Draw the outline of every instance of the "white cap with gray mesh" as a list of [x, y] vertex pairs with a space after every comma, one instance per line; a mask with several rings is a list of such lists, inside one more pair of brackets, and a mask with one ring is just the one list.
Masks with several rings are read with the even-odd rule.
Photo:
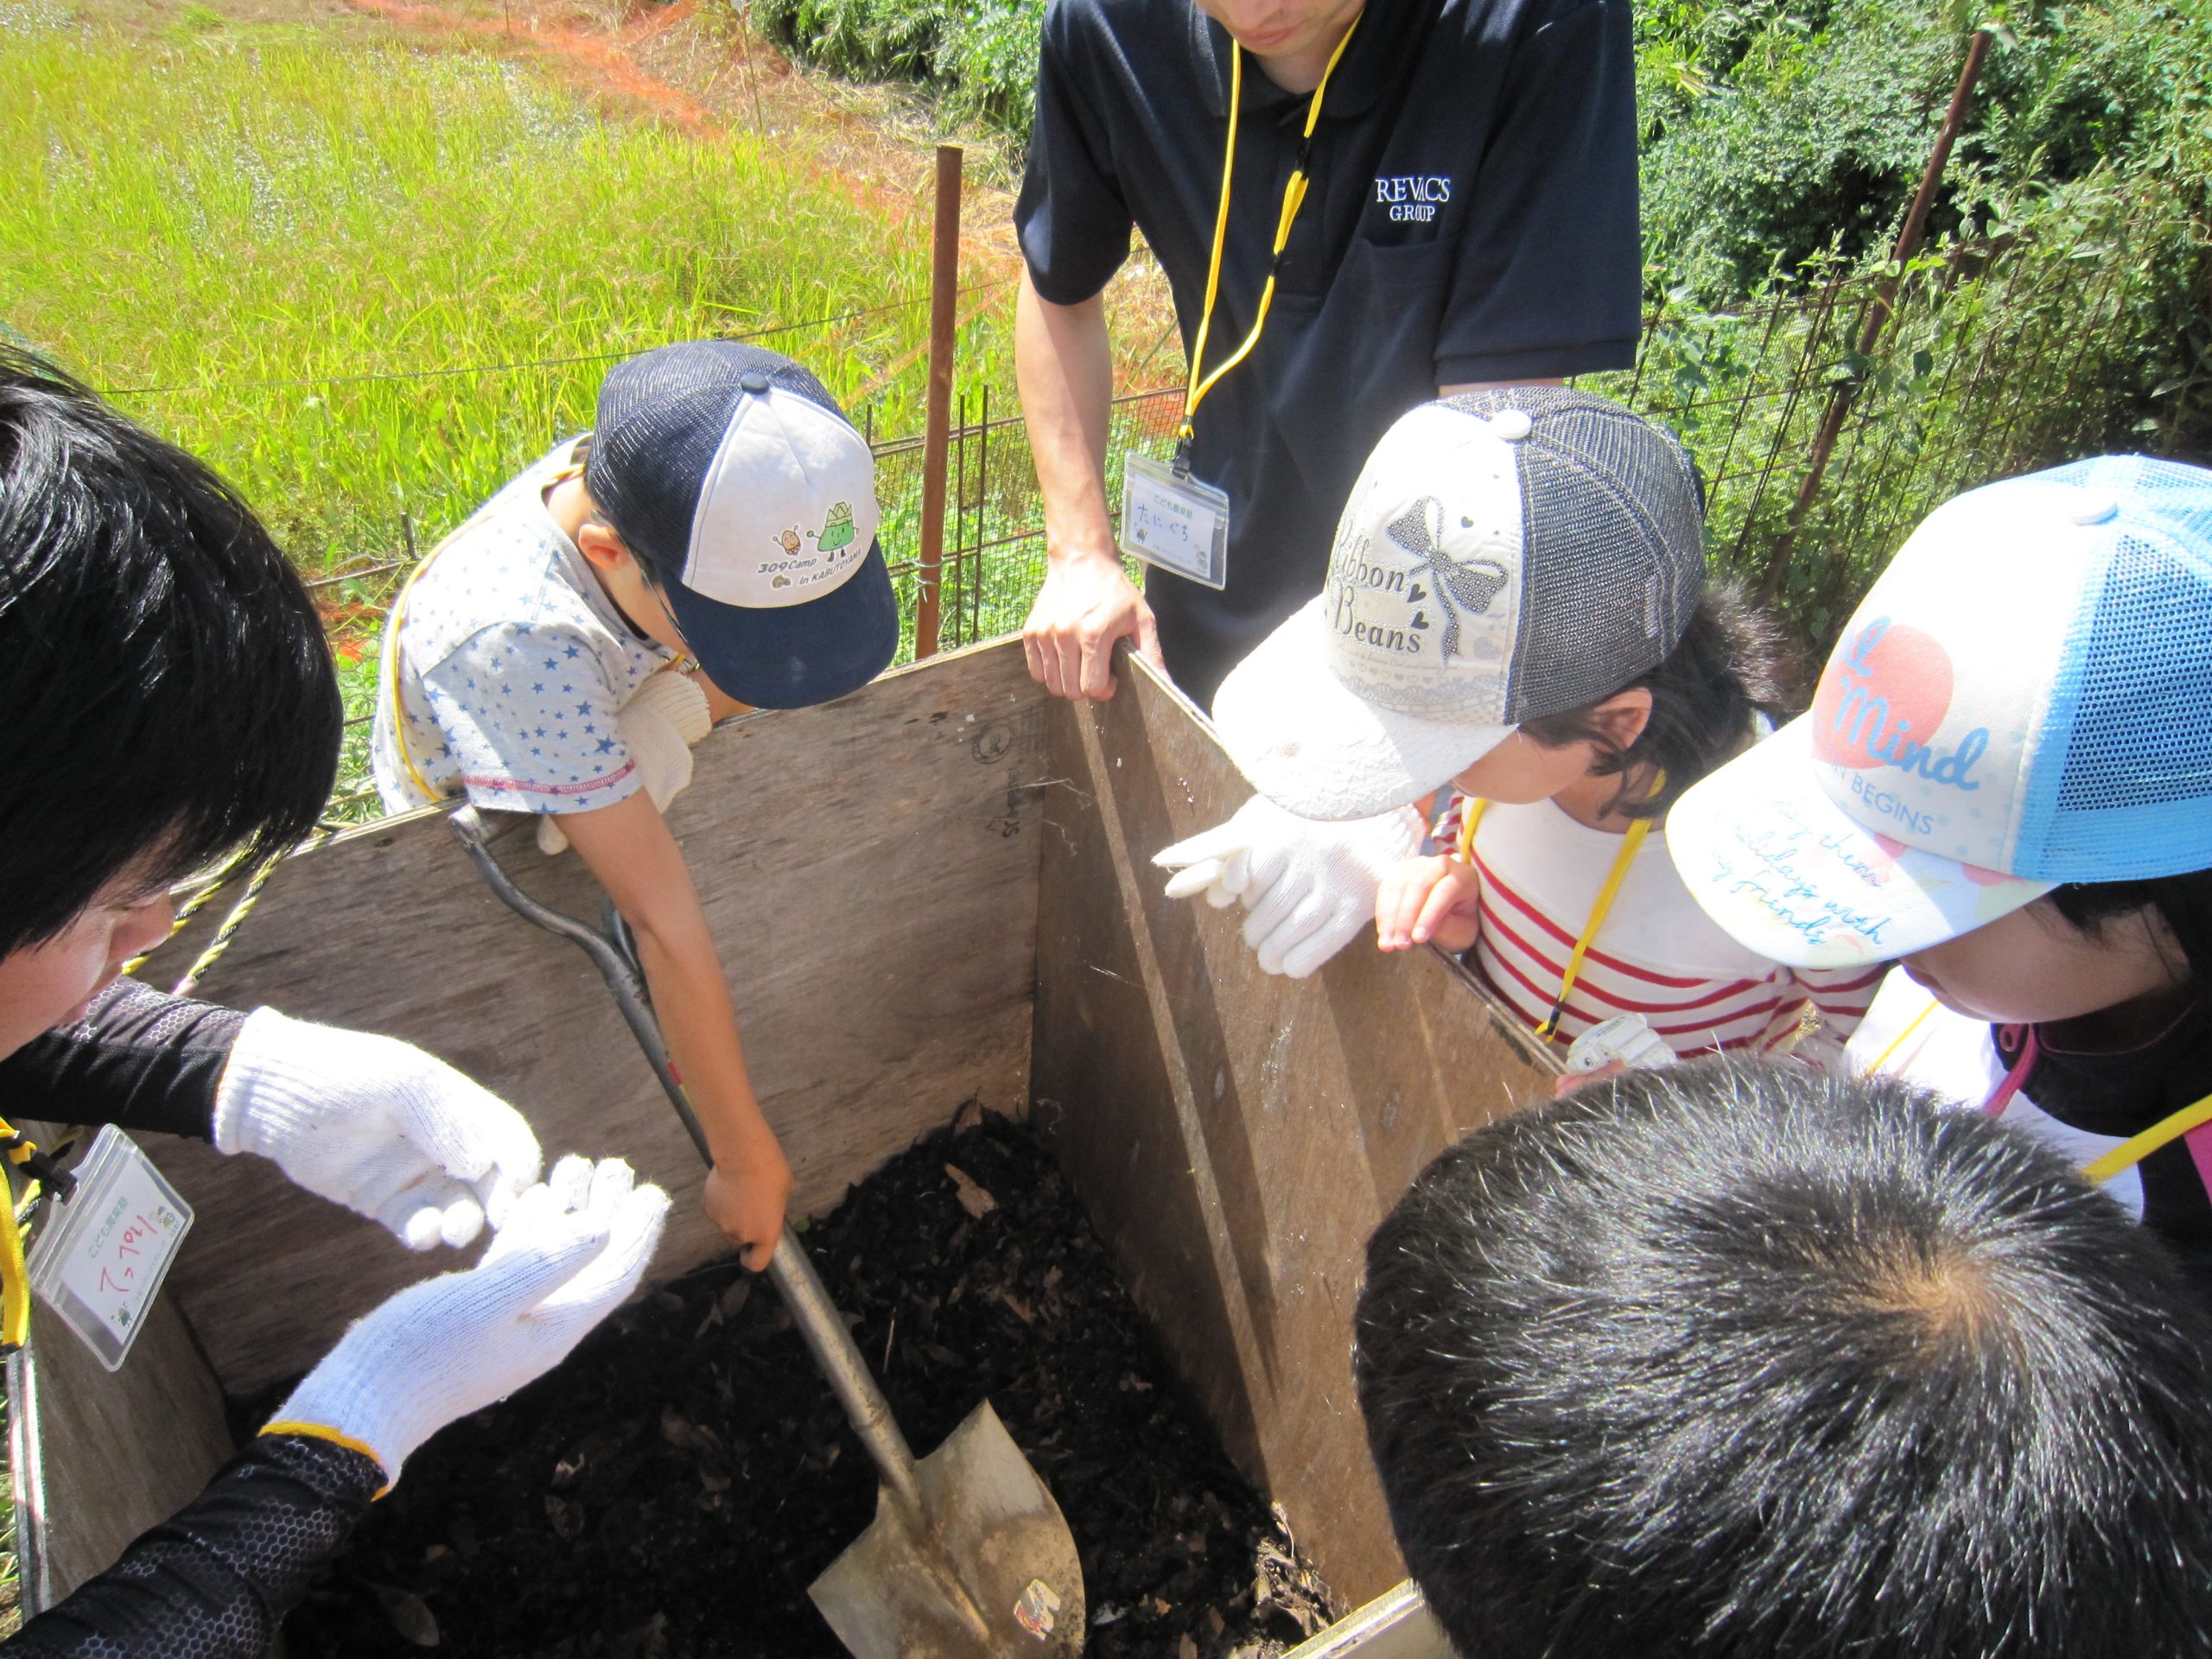
[[1367, 461], [1339, 521], [1325, 588], [1233, 670], [1216, 696], [1212, 716], [1221, 741], [1249, 782], [1280, 805], [1309, 819], [1365, 817], [1418, 799], [1480, 760], [1523, 721], [1601, 702], [1663, 659], [1678, 644], [1703, 593], [1702, 493], [1690, 458], [1665, 430], [1600, 397], [1561, 388], [1527, 387], [1465, 394], [1416, 408], [1392, 426]]

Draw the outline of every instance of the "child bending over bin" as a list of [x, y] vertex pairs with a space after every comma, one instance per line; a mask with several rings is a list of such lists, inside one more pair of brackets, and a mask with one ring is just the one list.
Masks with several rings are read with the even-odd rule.
[[1674, 812], [1668, 842], [1691, 893], [1749, 948], [1817, 972], [1899, 960], [1848, 1048], [1853, 1069], [1893, 1074], [2045, 1137], [2190, 1262], [2201, 1290], [2212, 1291], [2212, 471], [2138, 457], [2112, 456], [1990, 485], [1942, 505], [1915, 531], [1854, 613], [1826, 666], [1810, 712], [1689, 791]]
[[[1866, 1009], [1878, 969], [1795, 972], [1740, 943], [1705, 918], [1650, 831], [1688, 785], [1756, 741], [1771, 677], [1766, 631], [1732, 591], [1706, 586], [1700, 486], [1692, 461], [1670, 435], [1614, 403], [1564, 388], [1525, 387], [1460, 395], [1412, 410], [1386, 434], [1356, 484], [1339, 524], [1325, 590], [1230, 672], [1213, 707], [1219, 738], [1259, 794], [1225, 824], [1162, 851], [1156, 861], [1179, 871], [1167, 892], [1245, 904], [1245, 934], [1267, 970], [1310, 974], [1373, 918], [1384, 950], [1428, 940], [1462, 951], [1491, 988], [1541, 1035], [1564, 1043], [1622, 1014], [1642, 1014], [1673, 1051], [1787, 1050], [1818, 1020], [1804, 1057], [1827, 1058]], [[1414, 806], [1449, 782], [1473, 805], [1448, 812], [1451, 851], [1417, 859], [1425, 823]]]
[[704, 1206], [753, 1270], [766, 1267], [782, 1228], [791, 1172], [747, 1077], [731, 1001], [693, 882], [661, 810], [690, 778], [690, 750], [715, 720], [747, 708], [796, 709], [852, 692], [888, 665], [899, 640], [898, 611], [879, 545], [871, 452], [819, 381], [788, 358], [734, 341], [673, 344], [617, 365], [601, 389], [594, 432], [554, 446], [431, 552], [400, 595], [385, 636], [372, 752], [376, 781], [387, 808], [404, 810], [464, 794], [479, 807], [537, 813], [547, 851], [573, 844], [632, 926], [658, 1016], [713, 1151]]
[[2055, 1659], [2211, 1651], [2212, 1414], [2202, 1365], [2212, 1325], [2190, 1302], [2180, 1264], [2032, 1136], [1968, 1114], [1940, 1113], [1897, 1080], [1852, 1079], [1798, 1065], [1714, 1059], [1606, 1079], [1490, 1123], [1433, 1162], [1371, 1238], [1357, 1314], [1356, 1381], [1369, 1439], [1403, 1558], [1459, 1652], [1490, 1659]]

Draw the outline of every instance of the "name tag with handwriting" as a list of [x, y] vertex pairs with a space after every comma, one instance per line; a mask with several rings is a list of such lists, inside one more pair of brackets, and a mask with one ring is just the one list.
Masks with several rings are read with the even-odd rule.
[[1224, 491], [1152, 457], [1132, 454], [1125, 458], [1123, 504], [1118, 540], [1123, 553], [1218, 590], [1225, 585], [1230, 499]]
[[191, 1209], [130, 1137], [111, 1124], [103, 1128], [75, 1171], [75, 1190], [67, 1200], [54, 1200], [27, 1259], [31, 1284], [42, 1300], [83, 1340], [109, 1372], [120, 1369], [194, 1219]]

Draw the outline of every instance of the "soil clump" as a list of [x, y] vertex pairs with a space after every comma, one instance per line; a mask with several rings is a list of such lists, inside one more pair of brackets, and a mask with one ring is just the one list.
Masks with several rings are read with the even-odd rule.
[[[876, 1477], [772, 1290], [728, 1262], [690, 1274], [619, 1313], [550, 1376], [442, 1433], [418, 1452], [325, 1581], [289, 1622], [290, 1649], [339, 1659], [401, 1655], [433, 1643], [457, 1654], [561, 1659], [834, 1659], [843, 1652], [806, 1599], [806, 1586], [873, 1518]], [[1083, 1210], [1039, 1141], [1024, 1125], [963, 1109], [963, 1116], [880, 1169], [804, 1236], [918, 1453], [931, 1450], [985, 1396], [1056, 1496], [1082, 1554], [1090, 1620], [1086, 1651], [1098, 1658], [1260, 1659], [1307, 1635], [1328, 1617], [1325, 1589], [1300, 1561], [1281, 1520], [1239, 1475], [1179, 1385]]]

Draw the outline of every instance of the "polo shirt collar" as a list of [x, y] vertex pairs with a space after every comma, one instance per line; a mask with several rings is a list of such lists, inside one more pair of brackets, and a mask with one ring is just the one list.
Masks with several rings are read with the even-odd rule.
[[[1365, 114], [1398, 79], [1408, 54], [1442, 10], [1442, 0], [1366, 0], [1357, 31], [1330, 81], [1322, 118]], [[1226, 117], [1231, 75], [1231, 41], [1227, 32], [1190, 0], [1185, 1], [1192, 66], [1208, 113], [1217, 119]], [[1248, 54], [1243, 105], [1248, 112], [1272, 111], [1294, 103], [1302, 108], [1310, 94], [1287, 92], [1272, 81]]]

